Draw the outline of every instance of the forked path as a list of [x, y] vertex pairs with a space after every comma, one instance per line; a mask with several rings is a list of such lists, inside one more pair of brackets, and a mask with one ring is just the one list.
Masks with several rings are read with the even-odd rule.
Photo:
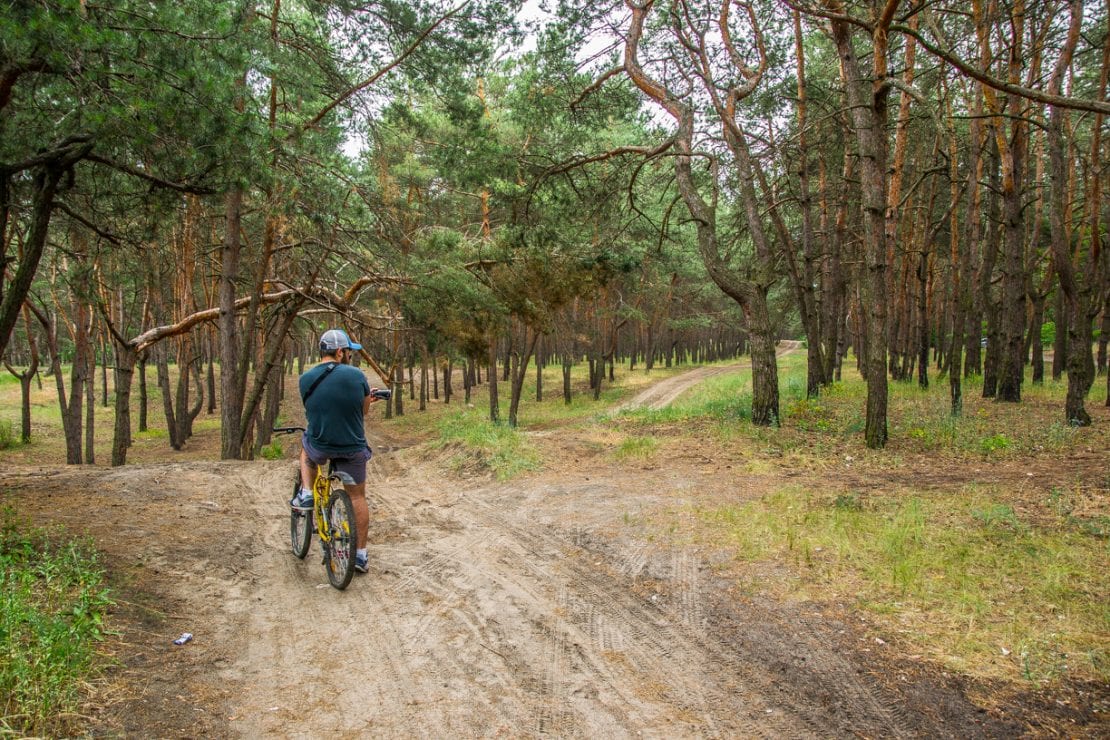
[[[379, 455], [372, 464], [371, 570], [342, 593], [328, 587], [315, 542], [305, 562], [289, 553], [286, 500], [291, 478], [290, 463], [178, 463], [92, 471], [68, 468], [8, 470], [0, 477], [11, 501], [40, 520], [57, 520], [95, 537], [125, 590], [121, 598], [122, 634], [115, 647], [121, 665], [114, 685], [103, 688], [97, 733], [130, 736], [349, 737], [862, 737], [967, 736], [992, 732], [958, 691], [929, 684], [923, 713], [876, 677], [883, 670], [850, 645], [853, 630], [809, 608], [736, 593], [732, 582], [715, 574], [720, 553], [652, 544], [630, 523], [630, 515], [683, 505], [686, 497], [722, 484], [690, 466], [631, 471], [604, 460], [508, 483], [456, 479], [427, 448], [410, 448]], [[170, 641], [184, 630], [194, 633], [194, 641], [179, 648]], [[729, 496], [744, 495], [744, 480], [729, 480]]]

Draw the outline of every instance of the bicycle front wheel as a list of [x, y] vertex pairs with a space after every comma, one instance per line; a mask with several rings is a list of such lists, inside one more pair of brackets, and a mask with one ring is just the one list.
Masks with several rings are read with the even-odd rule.
[[[304, 559], [309, 549], [314, 528], [312, 511], [300, 511], [290, 507], [290, 525], [291, 547], [293, 554], [300, 559]], [[298, 471], [293, 484], [293, 497], [296, 497], [299, 492], [301, 484], [300, 475]]]
[[326, 514], [328, 537], [324, 564], [331, 585], [340, 590], [345, 589], [353, 576], [356, 556], [357, 544], [355, 521], [352, 503], [347, 492], [340, 488], [336, 488], [332, 491]]

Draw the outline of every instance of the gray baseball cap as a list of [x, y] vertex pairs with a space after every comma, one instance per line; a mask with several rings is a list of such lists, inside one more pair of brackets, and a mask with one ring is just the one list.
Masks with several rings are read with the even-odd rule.
[[320, 339], [320, 346], [321, 350], [332, 351], [343, 348], [347, 348], [353, 350], [362, 350], [362, 345], [352, 341], [345, 331], [338, 329], [332, 329], [325, 332]]

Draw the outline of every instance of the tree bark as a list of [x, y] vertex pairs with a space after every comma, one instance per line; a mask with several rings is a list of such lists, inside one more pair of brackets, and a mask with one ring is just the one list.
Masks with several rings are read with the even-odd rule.
[[488, 371], [489, 397], [489, 417], [491, 422], [495, 424], [500, 423], [500, 412], [498, 398], [497, 361], [497, 340], [496, 335], [491, 329], [488, 341]]
[[885, 225], [886, 165], [888, 144], [885, 131], [887, 102], [885, 29], [877, 26], [872, 36], [874, 61], [872, 80], [863, 78], [851, 41], [851, 27], [843, 20], [832, 20], [831, 26], [840, 61], [860, 154], [860, 176], [863, 213], [865, 277], [862, 281], [863, 302], [867, 307], [867, 346], [865, 359], [867, 390], [865, 437], [867, 447], [884, 448], [888, 437], [887, 417], [888, 391], [886, 368], [887, 326], [887, 254]]
[[[525, 349], [523, 356], [514, 351], [513, 358], [514, 366], [512, 370], [512, 380], [510, 404], [508, 416], [508, 426], [515, 428], [518, 423], [518, 412], [524, 384], [526, 373], [540, 333], [539, 331], [530, 332], [526, 326]], [[531, 332], [531, 337], [526, 336]]]
[[233, 187], [226, 197], [225, 230], [221, 251], [221, 270], [218, 293], [219, 305], [218, 325], [219, 335], [220, 377], [221, 459], [240, 459], [242, 396], [238, 391], [237, 372], [241, 358], [237, 315], [235, 307], [236, 297], [236, 283], [239, 277], [241, 243], [240, 238], [243, 191], [238, 187]]

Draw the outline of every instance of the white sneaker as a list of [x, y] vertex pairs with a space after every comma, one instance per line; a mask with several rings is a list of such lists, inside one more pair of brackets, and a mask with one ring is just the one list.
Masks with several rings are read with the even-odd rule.
[[299, 511], [311, 511], [313, 507], [313, 492], [302, 489], [298, 494], [291, 499], [289, 503], [292, 508]]

